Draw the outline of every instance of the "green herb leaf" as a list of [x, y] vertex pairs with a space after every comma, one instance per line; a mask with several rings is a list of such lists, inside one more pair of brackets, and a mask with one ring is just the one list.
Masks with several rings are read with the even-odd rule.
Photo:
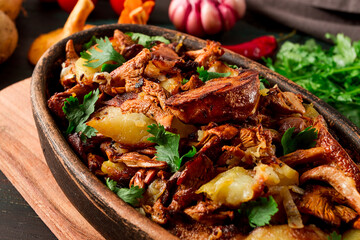
[[321, 45], [316, 43], [314, 39], [310, 39], [303, 44], [298, 44], [287, 41], [281, 47], [278, 52], [274, 62], [269, 58], [265, 60], [266, 65], [271, 69], [292, 80], [311, 92], [337, 109], [360, 128], [360, 41], [351, 43], [351, 39], [341, 34], [334, 35], [326, 34], [326, 37], [333, 40], [334, 45], [327, 50], [323, 49]]
[[199, 67], [197, 67], [197, 72], [199, 73], [199, 77], [201, 81], [205, 82], [210, 80], [213, 79], [223, 77], [227, 77], [231, 75], [231, 73], [230, 72], [224, 73], [210, 72], [206, 70], [205, 70], [203, 66]]
[[282, 137], [281, 142], [281, 143], [283, 147], [283, 151], [284, 155], [295, 151], [298, 149], [306, 149], [314, 147], [316, 144], [316, 140], [318, 136], [318, 133], [316, 129], [311, 126], [305, 129], [297, 134], [298, 135], [292, 136], [294, 135], [293, 133], [295, 129], [294, 127], [287, 129]]
[[189, 80], [185, 78], [183, 78], [182, 83], [182, 85], [186, 84]]
[[236, 65], [232, 65], [225, 62], [224, 61], [225, 65], [226, 65], [231, 68], [234, 69], [238, 69], [240, 68]]
[[238, 212], [247, 216], [249, 221], [250, 226], [254, 228], [255, 227], [263, 226], [269, 223], [273, 215], [278, 212], [278, 206], [276, 202], [272, 196], [268, 196], [270, 197], [268, 198], [261, 197], [254, 201], [244, 202], [246, 203], [241, 204], [240, 209], [238, 209]]
[[85, 64], [84, 65], [92, 68], [96, 68], [107, 62], [112, 61], [116, 62], [118, 65], [122, 65], [125, 61], [124, 57], [116, 51], [115, 50], [107, 36], [105, 39], [100, 38], [95, 40], [97, 45], [96, 48], [91, 48], [86, 51], [84, 51], [80, 53], [81, 57], [87, 60]]
[[179, 170], [181, 164], [184, 157], [193, 157], [196, 153], [195, 146], [190, 151], [180, 158], [178, 149], [180, 140], [180, 135], [169, 132], [165, 130], [164, 126], [160, 125], [153, 124], [148, 126], [149, 129], [147, 131], [155, 136], [147, 139], [149, 141], [158, 144], [155, 148], [156, 148], [157, 152], [155, 155], [159, 161], [166, 161], [171, 171], [171, 172], [175, 172]]
[[333, 231], [330, 235], [329, 237], [328, 235], [328, 240], [341, 240], [342, 238], [342, 236], [335, 231]]
[[181, 157], [180, 160], [180, 164], [182, 161], [182, 159], [186, 157], [189, 158], [193, 157], [196, 153], [197, 151], [195, 147], [193, 146], [192, 145], [192, 149]]
[[106, 184], [108, 188], [119, 196], [123, 201], [132, 205], [133, 206], [137, 206], [139, 203], [139, 199], [142, 198], [142, 194], [146, 191], [142, 188], [137, 187], [139, 186], [134, 186], [132, 185], [129, 190], [129, 188], [118, 188], [117, 186], [117, 182], [108, 178], [106, 180]]
[[84, 44], [83, 45], [83, 50], [86, 50], [90, 48], [94, 45], [96, 44], [96, 39], [98, 39], [94, 36], [92, 36], [89, 42], [88, 42]]
[[266, 86], [270, 86], [270, 84], [267, 79], [263, 78], [264, 77], [259, 77], [260, 83], [260, 90], [263, 89], [267, 88], [266, 87]]
[[153, 46], [153, 42], [159, 41], [164, 43], [166, 44], [170, 44], [170, 41], [162, 36], [149, 36], [144, 34], [138, 33], [128, 32], [124, 34], [126, 34], [130, 36], [132, 40], [138, 43], [138, 44], [142, 45], [146, 48], [150, 48]]
[[106, 72], [110, 73], [111, 72], [120, 66], [122, 65], [118, 64], [106, 64], [106, 63], [102, 65], [101, 72]]
[[64, 104], [62, 109], [65, 115], [69, 122], [68, 127], [65, 134], [69, 134], [75, 132], [81, 133], [81, 138], [84, 143], [86, 139], [96, 135], [97, 130], [85, 124], [85, 122], [89, 117], [95, 110], [95, 104], [98, 99], [99, 95], [99, 89], [96, 90], [91, 92], [84, 96], [83, 102], [84, 103], [80, 104], [78, 98], [71, 96], [65, 100]]

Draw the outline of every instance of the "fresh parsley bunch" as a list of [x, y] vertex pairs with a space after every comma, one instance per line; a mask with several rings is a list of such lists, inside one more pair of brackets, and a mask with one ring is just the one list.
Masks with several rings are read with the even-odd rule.
[[274, 62], [269, 58], [265, 60], [267, 66], [271, 69], [290, 79], [311, 92], [334, 107], [358, 126], [360, 127], [360, 41], [352, 42], [350, 38], [340, 34], [333, 36], [326, 33], [326, 37], [332, 40], [334, 44], [330, 49], [326, 50], [321, 47], [321, 45], [316, 43], [314, 39], [310, 39], [303, 44], [293, 43], [289, 41], [285, 42], [281, 47]]

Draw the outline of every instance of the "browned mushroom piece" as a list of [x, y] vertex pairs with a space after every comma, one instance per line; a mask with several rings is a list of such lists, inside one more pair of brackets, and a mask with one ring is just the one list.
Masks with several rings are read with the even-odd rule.
[[182, 121], [186, 123], [199, 123], [206, 124], [210, 122], [222, 122], [228, 120], [235, 120], [240, 121], [244, 120], [254, 112], [259, 101], [259, 90], [260, 84], [257, 72], [250, 70], [242, 72], [239, 76], [235, 77], [219, 78], [211, 80], [205, 83], [205, 85], [198, 88], [174, 95], [167, 99], [165, 103], [174, 115]]
[[151, 119], [155, 120], [157, 123], [162, 125], [167, 129], [171, 128], [172, 121], [174, 116], [170, 113], [166, 111], [165, 111], [159, 106], [159, 102], [157, 98], [150, 95], [144, 94], [138, 94], [138, 97], [135, 99], [130, 99], [126, 101], [120, 106], [121, 110], [125, 113], [142, 113], [144, 114]]
[[313, 124], [314, 128], [318, 131], [318, 137], [316, 147], [323, 147], [325, 150], [325, 155], [327, 160], [330, 164], [330, 166], [333, 166], [339, 169], [347, 176], [354, 179], [357, 190], [360, 191], [360, 170], [358, 167], [348, 154], [343, 148], [334, 138], [327, 129], [325, 121], [323, 117], [320, 115], [314, 119]]
[[111, 87], [112, 92], [107, 92], [109, 95], [114, 96], [118, 93], [117, 88], [122, 87], [126, 87], [121, 91], [126, 92], [140, 92], [143, 84], [143, 79], [142, 75], [148, 62], [151, 58], [151, 54], [149, 50], [145, 48], [138, 54], [133, 58], [126, 62], [122, 65], [110, 73], [112, 78], [110, 83], [106, 83]]
[[149, 168], [153, 168], [162, 169], [166, 167], [167, 167], [167, 163], [163, 161], [160, 161], [154, 160], [145, 155], [140, 154], [136, 152], [128, 152], [130, 153], [125, 153], [119, 156], [115, 156], [112, 160], [114, 162], [119, 162], [124, 163], [126, 166], [130, 167]]
[[287, 114], [298, 113], [303, 114], [305, 113], [305, 109], [302, 103], [302, 97], [291, 92], [282, 92], [278, 87], [274, 87], [269, 90], [268, 94], [265, 98], [265, 101], [275, 111], [280, 114]]
[[174, 194], [171, 202], [168, 208], [173, 212], [176, 212], [188, 206], [192, 201], [201, 199], [201, 195], [195, 193], [196, 190], [203, 184], [207, 182], [214, 177], [214, 169], [212, 161], [204, 154], [199, 154], [191, 160], [185, 164], [184, 169], [180, 172], [176, 182], [177, 188]]
[[360, 214], [360, 195], [356, 187], [356, 183], [353, 178], [346, 176], [344, 172], [334, 167], [326, 165], [322, 165], [305, 172], [300, 178], [300, 182], [303, 183], [309, 180], [318, 180], [327, 182], [347, 200], [348, 205], [352, 207], [356, 212]]
[[185, 91], [189, 91], [190, 90], [195, 89], [204, 85], [204, 84], [199, 78], [197, 75], [192, 75], [188, 82], [187, 82], [183, 85], [181, 86], [181, 90]]
[[340, 226], [341, 221], [349, 222], [355, 219], [358, 215], [355, 211], [350, 208], [339, 204], [346, 204], [346, 199], [342, 195], [333, 188], [316, 185], [307, 189], [305, 193], [302, 197], [298, 205], [298, 208], [300, 212], [308, 214], [313, 215], [331, 224], [336, 226]]
[[159, 171], [155, 169], [150, 169], [142, 168], [137, 171], [130, 181], [129, 186], [130, 187], [134, 185], [144, 189], [156, 178], [156, 173]]
[[66, 44], [66, 50], [65, 48], [66, 54], [66, 59], [64, 63], [63, 64], [63, 68], [60, 75], [60, 83], [65, 89], [69, 89], [70, 88], [75, 84], [76, 84], [76, 78], [75, 63], [78, 59], [79, 57], [75, 50], [74, 46], [73, 41], [71, 38]]
[[205, 131], [202, 138], [196, 146], [199, 150], [198, 152], [204, 154], [209, 157], [209, 158], [214, 160], [221, 154], [223, 142], [227, 140], [229, 140], [235, 137], [238, 133], [238, 129], [235, 127], [228, 124], [223, 124], [225, 125], [216, 126]]
[[282, 161], [291, 167], [293, 167], [299, 165], [310, 163], [311, 164], [317, 164], [326, 163], [325, 153], [325, 149], [322, 147], [314, 147], [316, 148], [304, 149], [300, 149], [288, 154], [281, 157], [280, 158], [281, 162]]
[[291, 116], [292, 117], [287, 117], [280, 120], [278, 124], [279, 124], [279, 132], [282, 134], [287, 130], [290, 128], [294, 127], [294, 134], [296, 134], [305, 129], [309, 125], [307, 121], [304, 118]]
[[121, 31], [116, 29], [114, 32], [112, 44], [115, 50], [124, 56], [126, 53], [127, 48], [128, 48], [136, 44], [131, 38], [129, 35], [125, 34]]
[[209, 62], [210, 63], [216, 60], [221, 57], [224, 53], [224, 51], [221, 47], [220, 43], [211, 41], [207, 41], [206, 47], [198, 50], [188, 51], [187, 50], [186, 55], [193, 59], [194, 59], [195, 62], [199, 63], [199, 65], [203, 66], [208, 69]]
[[234, 212], [232, 211], [223, 211], [219, 210], [221, 206], [221, 204], [215, 202], [208, 200], [210, 201], [200, 201], [194, 206], [184, 209], [184, 212], [192, 218], [198, 222], [210, 225], [220, 224], [224, 222], [225, 220], [230, 219], [230, 220], [234, 218]]

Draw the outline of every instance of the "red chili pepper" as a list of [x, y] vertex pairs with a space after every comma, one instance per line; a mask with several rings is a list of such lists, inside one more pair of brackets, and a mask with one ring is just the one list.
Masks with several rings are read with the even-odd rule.
[[223, 45], [224, 48], [231, 50], [244, 56], [254, 60], [259, 60], [263, 57], [268, 57], [275, 53], [275, 49], [276, 51], [278, 44], [277, 45], [277, 40], [274, 36], [268, 35], [270, 36], [262, 36], [254, 39], [248, 42], [238, 44], [234, 45]]

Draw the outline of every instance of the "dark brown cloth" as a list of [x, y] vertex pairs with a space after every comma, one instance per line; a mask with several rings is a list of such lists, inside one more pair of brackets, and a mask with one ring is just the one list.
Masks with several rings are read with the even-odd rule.
[[354, 40], [360, 40], [360, 0], [247, 0], [247, 6], [249, 10], [255, 11], [265, 15], [283, 24], [301, 31], [321, 39], [325, 40], [325, 33], [329, 33], [333, 34], [342, 33], [350, 37]]

